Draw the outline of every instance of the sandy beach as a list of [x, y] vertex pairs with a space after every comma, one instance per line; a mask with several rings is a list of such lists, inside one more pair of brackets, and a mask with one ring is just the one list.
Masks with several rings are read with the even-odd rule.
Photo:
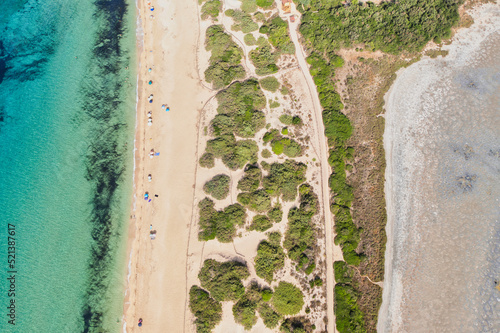
[[488, 4], [471, 11], [475, 23], [468, 29], [459, 30], [452, 40], [452, 44], [442, 47], [450, 53], [444, 58], [431, 59], [426, 58], [398, 73], [398, 78], [386, 96], [386, 126], [384, 140], [387, 164], [385, 186], [388, 218], [384, 289], [377, 330], [383, 332], [497, 332], [500, 328], [498, 294], [494, 282], [499, 273], [498, 258], [498, 181], [498, 142], [500, 125], [498, 114], [498, 80], [500, 40], [499, 28], [500, 8], [495, 4]]
[[[186, 255], [192, 212], [198, 130], [198, 115], [207, 95], [200, 84], [197, 68], [196, 50], [198, 37], [197, 6], [197, 1], [180, 1], [156, 0], [152, 2], [153, 12], [146, 1], [138, 1], [139, 25], [139, 36], [143, 33], [143, 45], [138, 45], [140, 58], [135, 156], [135, 200], [130, 223], [129, 246], [129, 268], [124, 311], [124, 331], [136, 332], [139, 318], [143, 319], [142, 332], [182, 332], [184, 328], [184, 310], [187, 292], [186, 271]], [[152, 111], [152, 125], [148, 126], [148, 111]], [[156, 232], [156, 239], [150, 240], [150, 229]], [[160, 155], [149, 158], [151, 148]], [[162, 109], [162, 104], [169, 104], [169, 113]], [[146, 191], [149, 195], [150, 202], [143, 199]], [[153, 103], [148, 102], [149, 94], [153, 94]], [[147, 181], [150, 173], [153, 180]]]

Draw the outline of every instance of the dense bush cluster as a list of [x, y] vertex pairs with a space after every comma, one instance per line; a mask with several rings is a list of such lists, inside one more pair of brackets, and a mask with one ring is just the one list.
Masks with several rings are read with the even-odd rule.
[[280, 269], [283, 268], [284, 264], [285, 255], [283, 250], [280, 244], [281, 236], [280, 232], [272, 232], [268, 237], [268, 241], [262, 241], [259, 245], [257, 251], [257, 255], [255, 258], [255, 264], [256, 274], [270, 283], [273, 280], [275, 272]]
[[279, 117], [280, 122], [281, 122], [286, 125], [290, 126], [291, 125], [298, 126], [302, 124], [302, 121], [300, 117], [298, 116], [293, 116], [286, 114], [284, 114]]
[[245, 289], [241, 281], [250, 276], [246, 265], [236, 261], [219, 262], [212, 259], [206, 259], [198, 275], [202, 287], [209, 291], [211, 296], [218, 301], [235, 301], [242, 297], [245, 292]]
[[278, 325], [282, 318], [282, 315], [279, 314], [275, 311], [274, 311], [270, 305], [262, 301], [258, 308], [259, 314], [260, 316], [263, 320], [265, 326], [271, 329], [275, 328]]
[[398, 53], [404, 50], [413, 51], [419, 50], [431, 39], [449, 38], [451, 32], [451, 27], [459, 20], [458, 7], [462, 0], [433, 0], [423, 1], [403, 0], [391, 2], [382, 2], [379, 6], [369, 2], [352, 2], [348, 7], [340, 1], [332, 1], [312, 0], [302, 17], [300, 31], [314, 49], [322, 53], [330, 53], [342, 46], [349, 46], [353, 43], [364, 43], [368, 49], [378, 49], [390, 53]]
[[279, 89], [280, 85], [279, 81], [273, 76], [269, 76], [260, 80], [260, 84], [263, 89], [273, 92], [275, 92]]
[[273, 297], [271, 301], [274, 307], [278, 313], [285, 315], [293, 315], [299, 312], [302, 308], [304, 304], [303, 295], [300, 289], [290, 283], [281, 281], [278, 286], [275, 290]]
[[255, 141], [251, 140], [237, 140], [233, 134], [225, 134], [217, 137], [207, 142], [206, 153], [211, 154], [209, 155], [203, 155], [199, 162], [205, 161], [206, 156], [210, 158], [221, 158], [223, 162], [229, 169], [234, 170], [244, 167], [247, 163], [255, 163], [257, 160], [258, 147]]
[[199, 240], [206, 241], [217, 238], [219, 241], [224, 243], [231, 242], [236, 233], [236, 226], [243, 226], [246, 218], [246, 212], [243, 206], [239, 204], [234, 204], [226, 207], [224, 210], [218, 211], [214, 208], [214, 202], [207, 197], [198, 203], [200, 215], [200, 219], [199, 223], [200, 227], [199, 236]]
[[213, 328], [221, 321], [222, 315], [222, 308], [221, 303], [213, 299], [205, 290], [193, 285], [190, 290], [189, 297], [189, 305], [193, 315], [196, 317], [195, 322], [197, 333], [210, 333]]
[[222, 3], [218, 0], [207, 0], [203, 5], [201, 9], [201, 17], [202, 19], [206, 19], [209, 17], [213, 18], [211, 19], [215, 19], [218, 17], [219, 13], [222, 8]]
[[315, 328], [306, 317], [293, 317], [292, 318], [288, 318], [284, 321], [280, 327], [280, 332], [285, 333], [306, 333], [313, 332]]
[[216, 96], [219, 105], [217, 110], [218, 114], [211, 122], [212, 133], [217, 136], [228, 134], [234, 134], [241, 137], [247, 138], [254, 137], [255, 133], [265, 126], [265, 115], [261, 110], [266, 106], [266, 99], [260, 88], [258, 81], [253, 78], [243, 82], [235, 82], [226, 89], [219, 92]]
[[269, 217], [265, 215], [257, 215], [253, 217], [252, 222], [248, 229], [251, 230], [261, 231], [262, 232], [267, 230], [272, 227], [273, 224]]
[[235, 80], [245, 78], [245, 69], [240, 65], [243, 53], [236, 43], [232, 40], [231, 36], [225, 33], [223, 27], [219, 25], [213, 25], [208, 28], [206, 32], [206, 50], [211, 52], [210, 63], [205, 72], [205, 80], [211, 84], [215, 90], [226, 86]]
[[299, 143], [292, 139], [287, 137], [283, 137], [281, 134], [288, 135], [288, 128], [280, 134], [280, 133], [277, 129], [273, 129], [265, 133], [263, 140], [266, 143], [270, 142], [272, 151], [277, 155], [284, 154], [289, 157], [294, 158], [302, 155], [303, 151], [303, 147]]
[[297, 187], [306, 180], [305, 176], [307, 168], [306, 164], [290, 160], [288, 160], [283, 163], [274, 163], [270, 165], [269, 173], [268, 176], [263, 179], [263, 185], [266, 190], [271, 196], [278, 197], [282, 196], [283, 201], [294, 201], [297, 195]]
[[335, 311], [337, 320], [336, 321], [337, 329], [341, 332], [366, 332], [364, 325], [364, 315], [357, 303], [357, 299], [361, 296], [357, 290], [353, 287], [353, 278], [354, 274], [353, 269], [348, 266], [345, 261], [336, 261], [334, 264], [335, 279], [337, 283], [334, 290]]
[[247, 165], [244, 175], [238, 182], [237, 189], [246, 192], [252, 192], [257, 190], [260, 186], [262, 178], [262, 173], [258, 166], [252, 165]]
[[255, 49], [249, 52], [249, 57], [253, 64], [256, 68], [256, 74], [262, 76], [276, 73], [279, 69], [276, 63], [279, 57], [279, 53], [274, 52], [270, 44], [264, 39], [264, 43], [260, 37], [258, 42], [259, 46]]
[[244, 33], [249, 33], [255, 31], [259, 28], [258, 24], [254, 22], [251, 15], [240, 10], [227, 9], [225, 13], [226, 16], [232, 17], [235, 23], [230, 27], [234, 31], [241, 31]]
[[299, 261], [299, 267], [304, 266], [309, 260], [303, 252], [311, 248], [315, 244], [314, 231], [312, 222], [312, 218], [318, 211], [318, 199], [311, 186], [305, 184], [300, 186], [300, 203], [299, 207], [293, 207], [288, 214], [288, 227], [285, 234], [284, 247], [287, 251], [289, 258], [295, 261]]
[[224, 174], [220, 174], [215, 176], [210, 180], [205, 183], [203, 188], [204, 192], [219, 200], [226, 198], [229, 192], [230, 177]]
[[253, 192], [243, 192], [238, 194], [237, 198], [238, 202], [245, 206], [247, 208], [253, 211], [258, 212], [265, 212], [271, 209], [271, 199], [268, 193], [264, 189], [260, 189]]
[[268, 39], [271, 44], [276, 50], [278, 54], [295, 54], [295, 47], [293, 43], [290, 38], [288, 30], [288, 26], [287, 22], [282, 19], [277, 15], [270, 18], [266, 23], [262, 25], [258, 32], [268, 35]]

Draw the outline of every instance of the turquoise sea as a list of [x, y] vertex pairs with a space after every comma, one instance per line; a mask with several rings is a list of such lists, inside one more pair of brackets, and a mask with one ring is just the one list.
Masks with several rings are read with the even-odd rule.
[[121, 324], [125, 266], [125, 246], [132, 187], [133, 142], [135, 115], [135, 3], [127, 0], [12, 0], [0, 2], [0, 195], [0, 332], [121, 332]]

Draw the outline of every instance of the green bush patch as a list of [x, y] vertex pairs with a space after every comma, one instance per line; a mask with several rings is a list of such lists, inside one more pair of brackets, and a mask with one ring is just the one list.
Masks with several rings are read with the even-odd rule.
[[206, 241], [217, 238], [221, 242], [226, 243], [231, 242], [236, 233], [236, 226], [243, 226], [246, 218], [246, 210], [239, 204], [234, 204], [227, 207], [220, 211], [215, 210], [213, 201], [205, 197], [198, 205], [200, 214], [199, 226], [200, 225], [199, 239], [202, 241]]
[[245, 291], [242, 281], [248, 277], [249, 273], [246, 265], [235, 261], [219, 262], [212, 259], [206, 259], [198, 275], [202, 287], [209, 291], [211, 296], [218, 301], [235, 301], [242, 297]]
[[[255, 258], [255, 264], [256, 274], [270, 283], [273, 279], [275, 272], [280, 269], [283, 268], [285, 255], [280, 245], [274, 241], [262, 241], [259, 245], [257, 251], [257, 255]], [[271, 234], [279, 234], [267, 237], [269, 238], [275, 237], [277, 236], [281, 238], [281, 235], [277, 232]]]
[[210, 333], [215, 326], [222, 320], [222, 307], [221, 303], [215, 300], [204, 290], [194, 285], [190, 288], [189, 299], [189, 305], [192, 312], [196, 319], [195, 318], [196, 331], [199, 333]]
[[281, 281], [273, 294], [272, 303], [274, 307], [277, 312], [283, 315], [293, 315], [299, 312], [302, 308], [304, 304], [303, 295], [300, 289], [290, 283]]
[[211, 52], [210, 62], [209, 66], [205, 72], [205, 80], [210, 83], [211, 83], [214, 89], [219, 89], [226, 86], [235, 80], [245, 78], [245, 69], [240, 65], [243, 54], [242, 51], [229, 35], [225, 33], [223, 27], [219, 25], [213, 25], [208, 28], [206, 32], [206, 50]]
[[275, 92], [279, 89], [280, 85], [279, 81], [273, 76], [269, 76], [260, 80], [260, 84], [263, 89], [273, 92]]
[[206, 182], [203, 188], [204, 192], [219, 200], [226, 198], [229, 192], [230, 177], [224, 174], [220, 174], [215, 176], [210, 180]]

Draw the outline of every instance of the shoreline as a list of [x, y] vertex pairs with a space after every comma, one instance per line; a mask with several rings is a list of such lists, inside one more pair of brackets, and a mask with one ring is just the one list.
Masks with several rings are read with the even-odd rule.
[[[428, 325], [436, 324], [436, 317], [446, 307], [450, 318], [459, 317], [463, 325], [471, 325], [475, 318], [464, 316], [453, 304], [458, 304], [460, 297], [471, 297], [461, 291], [472, 288], [469, 284], [473, 273], [467, 271], [467, 261], [472, 253], [476, 253], [475, 265], [483, 265], [484, 258], [476, 254], [478, 246], [470, 235], [488, 233], [478, 228], [471, 233], [466, 231], [469, 224], [461, 225], [466, 221], [473, 225], [467, 215], [456, 216], [454, 212], [458, 212], [464, 203], [473, 203], [475, 193], [462, 198], [459, 194], [439, 193], [442, 186], [452, 193], [453, 189], [447, 179], [449, 172], [458, 172], [463, 167], [466, 171], [479, 170], [477, 162], [457, 161], [453, 154], [445, 159], [448, 147], [445, 140], [448, 132], [453, 133], [442, 119], [451, 119], [450, 115], [439, 117], [441, 104], [433, 104], [434, 100], [450, 101], [434, 90], [434, 95], [429, 92], [438, 84], [450, 95], [454, 92], [453, 87], [465, 68], [472, 70], [480, 55], [487, 53], [481, 46], [495, 31], [491, 23], [494, 13], [498, 13], [498, 5], [487, 4], [474, 8], [470, 13], [476, 22], [469, 28], [458, 31], [451, 45], [446, 45], [442, 49], [450, 52], [448, 56], [435, 59], [425, 58], [409, 67], [398, 71], [396, 80], [384, 97], [386, 104], [386, 121], [384, 135], [384, 147], [386, 154], [386, 180], [384, 188], [386, 197], [387, 217], [387, 237], [383, 299], [377, 326], [379, 332], [409, 330], [423, 323], [413, 320], [416, 316], [425, 317]], [[466, 126], [459, 123], [460, 117], [468, 118], [468, 114], [460, 111], [460, 107], [447, 107], [455, 110], [456, 123], [463, 131], [462, 136], [453, 136], [457, 146], [464, 140], [472, 145], [477, 142]], [[448, 304], [438, 309], [418, 310], [418, 303], [429, 302], [430, 295], [435, 295], [440, 284], [441, 293], [447, 292], [447, 301], [434, 296], [432, 304]], [[430, 136], [431, 143], [421, 140], [420, 145], [433, 145], [426, 149], [414, 143], [419, 135]], [[407, 110], [407, 114], [397, 116], [398, 111], [402, 111], [406, 105], [419, 105], [421, 110]], [[480, 312], [481, 308], [469, 300], [463, 307], [473, 307], [468, 311]], [[415, 86], [405, 104], [401, 95], [409, 94], [407, 86]], [[440, 322], [452, 329], [455, 318]], [[474, 288], [481, 288], [480, 276], [476, 276]], [[398, 143], [397, 136], [409, 140], [411, 144]], [[471, 71], [469, 80], [481, 80]], [[446, 174], [438, 167], [439, 163], [446, 165]], [[439, 160], [432, 154], [432, 150], [440, 151]], [[448, 216], [455, 216], [455, 223], [451, 224]], [[482, 185], [478, 184], [474, 191], [482, 191]], [[438, 130], [441, 136], [435, 138], [431, 137]], [[435, 235], [442, 235], [440, 242], [436, 242]], [[476, 154], [480, 155], [480, 146], [476, 146]], [[453, 213], [448, 209], [452, 203], [454, 208]], [[488, 237], [484, 236], [482, 240], [486, 245]], [[458, 236], [463, 242], [453, 242]], [[422, 273], [424, 266], [428, 274]], [[433, 280], [433, 276], [439, 276], [438, 280]], [[446, 289], [454, 285], [453, 291]], [[419, 181], [416, 186], [411, 180]], [[453, 166], [458, 162], [461, 168]], [[452, 230], [461, 226], [462, 230]], [[488, 174], [484, 172], [483, 177], [487, 178]], [[412, 294], [411, 289], [419, 292]], [[453, 233], [451, 237], [444, 236]]]
[[[198, 16], [198, 4], [194, 2], [173, 3], [166, 0], [152, 1], [154, 12], [147, 2], [136, 1], [138, 70], [135, 140], [134, 155], [134, 197], [131, 207], [127, 246], [128, 267], [123, 308], [123, 332], [134, 332], [138, 329], [137, 324], [139, 318], [143, 319], [142, 331], [158, 332], [167, 327], [173, 331], [180, 332], [184, 330], [184, 309], [186, 305], [187, 286], [185, 276], [187, 246], [191, 221], [195, 175], [199, 112], [205, 98], [196, 69], [198, 36], [198, 29], [191, 29]], [[147, 192], [151, 201], [137, 200]], [[152, 118], [151, 126], [146, 125], [149, 111]], [[148, 155], [152, 148], [157, 155], [150, 159]], [[164, 103], [170, 107], [169, 113], [161, 108]], [[156, 232], [156, 239], [150, 239], [150, 231]], [[153, 95], [153, 103], [147, 103], [149, 94]], [[153, 177], [148, 182], [148, 175]]]

